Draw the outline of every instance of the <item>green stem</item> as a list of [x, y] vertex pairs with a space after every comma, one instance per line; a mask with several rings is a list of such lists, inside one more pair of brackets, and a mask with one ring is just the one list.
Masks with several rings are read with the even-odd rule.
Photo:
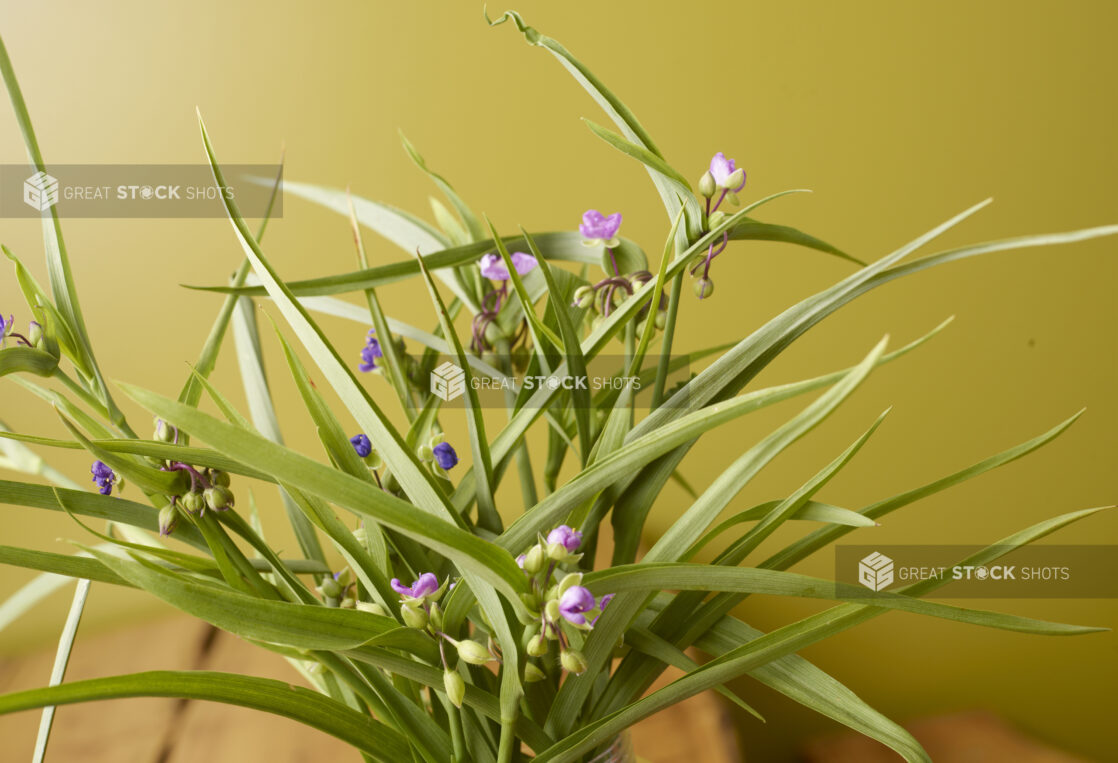
[[[652, 395], [651, 406], [654, 409], [660, 406], [664, 399], [666, 381], [668, 374], [674, 333], [683, 283], [683, 270], [674, 279], [670, 296], [659, 359], [658, 360], [657, 373]], [[655, 317], [652, 309], [656, 305], [650, 305], [650, 319]]]

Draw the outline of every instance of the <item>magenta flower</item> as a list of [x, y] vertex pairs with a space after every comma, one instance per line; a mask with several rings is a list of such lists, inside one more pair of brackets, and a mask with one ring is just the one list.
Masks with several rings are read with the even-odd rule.
[[439, 586], [437, 578], [434, 573], [427, 572], [421, 574], [417, 580], [409, 587], [403, 585], [397, 578], [393, 578], [390, 582], [391, 587], [398, 593], [407, 598], [412, 599], [420, 599], [431, 595], [437, 592]]
[[583, 215], [579, 230], [580, 234], [586, 239], [597, 239], [609, 241], [616, 236], [622, 222], [622, 213], [615, 213], [605, 217], [597, 210], [592, 209], [586, 211]]
[[582, 533], [566, 525], [560, 525], [549, 533], [547, 537], [547, 544], [559, 543], [569, 552], [575, 551], [581, 544], [583, 537]]
[[[479, 265], [482, 275], [494, 281], [507, 281], [511, 276], [504, 261], [498, 254], [490, 253], [482, 256]], [[509, 256], [518, 275], [525, 275], [537, 267], [538, 263], [534, 256], [520, 252], [514, 252]]]
[[585, 625], [587, 621], [584, 614], [595, 608], [595, 600], [592, 594], [587, 588], [580, 586], [573, 586], [564, 592], [559, 601], [559, 609], [562, 616], [571, 623], [578, 626]]
[[735, 160], [726, 158], [722, 152], [717, 152], [711, 160], [710, 165], [710, 171], [718, 187], [737, 193], [743, 188], [746, 182], [744, 170], [739, 170], [735, 165]]

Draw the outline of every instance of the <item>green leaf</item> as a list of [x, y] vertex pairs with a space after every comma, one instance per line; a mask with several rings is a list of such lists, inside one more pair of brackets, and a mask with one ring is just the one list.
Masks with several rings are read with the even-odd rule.
[[[49, 684], [51, 687], [59, 685], [63, 680], [91, 584], [89, 580], [82, 579], [78, 581], [70, 610], [61, 635]], [[33, 755], [33, 763], [43, 763], [55, 713], [55, 706], [44, 706]]]
[[410, 758], [410, 745], [403, 736], [383, 724], [320, 694], [282, 681], [206, 671], [151, 671], [72, 682], [53, 687], [21, 691], [0, 696], [0, 715], [45, 706], [130, 697], [169, 697], [213, 701], [255, 709], [286, 717], [334, 736], [355, 747], [376, 760], [385, 763], [399, 763]]
[[769, 224], [746, 218], [729, 231], [729, 240], [748, 240], [782, 242], [810, 248], [827, 253], [860, 265], [865, 267], [866, 263], [850, 255], [815, 237], [788, 226]]
[[405, 149], [411, 159], [435, 184], [451, 203], [468, 231], [471, 240], [480, 240], [484, 238], [484, 230], [478, 218], [444, 178], [430, 169], [422, 157], [401, 131], [400, 136]]
[[58, 358], [42, 350], [23, 346], [17, 346], [0, 350], [0, 377], [14, 373], [28, 373], [44, 377], [48, 377], [52, 375], [58, 364]]

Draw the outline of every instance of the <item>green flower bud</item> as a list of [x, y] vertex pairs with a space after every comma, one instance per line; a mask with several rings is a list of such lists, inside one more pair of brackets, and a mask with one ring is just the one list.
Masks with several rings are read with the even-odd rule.
[[700, 299], [704, 299], [710, 297], [714, 291], [713, 282], [708, 278], [701, 278], [693, 282], [692, 287], [694, 294]]
[[366, 602], [358, 601], [356, 604], [356, 609], [366, 612], [385, 617], [389, 616], [388, 612], [381, 604], [374, 602]]
[[745, 179], [745, 173], [744, 168], [736, 168], [725, 180], [722, 185], [723, 188], [730, 189], [740, 188], [743, 184]]
[[544, 550], [541, 545], [537, 544], [526, 553], [523, 568], [529, 575], [535, 575], [543, 569], [545, 561]]
[[172, 443], [177, 439], [177, 429], [161, 419], [156, 419], [155, 428], [153, 439], [161, 442]]
[[712, 174], [708, 169], [701, 177], [698, 183], [699, 194], [708, 199], [712, 197], [717, 189], [717, 184]]
[[526, 647], [526, 652], [530, 655], [536, 657], [541, 657], [547, 654], [549, 647], [547, 640], [542, 634], [537, 634], [530, 639]]
[[494, 659], [484, 645], [472, 640], [462, 640], [457, 643], [457, 649], [459, 658], [470, 664], [477, 665], [482, 665]]
[[560, 617], [559, 603], [557, 598], [551, 598], [545, 606], [545, 616], [549, 622], [558, 622]]
[[708, 228], [713, 229], [720, 225], [724, 221], [727, 216], [724, 211], [718, 210], [710, 215], [708, 219]]
[[528, 619], [522, 621], [526, 625], [536, 620], [537, 616], [533, 614], [538, 610], [540, 603], [538, 596], [533, 593], [524, 593], [520, 595], [520, 599], [526, 609], [529, 610]]
[[41, 348], [42, 341], [44, 335], [42, 326], [36, 321], [30, 321], [27, 337], [28, 340], [31, 345], [36, 348]]
[[206, 506], [214, 510], [224, 510], [232, 506], [234, 502], [234, 496], [225, 486], [216, 485], [203, 491], [203, 496]]
[[658, 310], [655, 315], [654, 322], [657, 329], [663, 330], [666, 325], [667, 319], [667, 312], [663, 310]]
[[420, 445], [417, 451], [417, 455], [420, 460], [426, 462], [431, 462], [433, 459], [433, 448], [428, 444], [425, 443]]
[[429, 612], [430, 626], [437, 631], [442, 631], [444, 622], [443, 612], [437, 603], [433, 603], [429, 605]]
[[159, 534], [165, 536], [169, 535], [173, 532], [178, 520], [178, 513], [174, 504], [168, 504], [159, 511]]
[[581, 308], [587, 308], [594, 302], [595, 292], [592, 287], [584, 285], [575, 290], [573, 297], [574, 305]]
[[546, 675], [539, 667], [532, 663], [529, 662], [525, 664], [524, 675], [524, 679], [525, 683], [537, 682], [546, 679]]
[[448, 698], [455, 707], [461, 708], [465, 692], [465, 685], [464, 681], [459, 673], [448, 669], [444, 673], [444, 689]]
[[326, 577], [321, 586], [321, 590], [324, 596], [330, 599], [340, 599], [344, 589], [333, 577]]
[[206, 507], [206, 502], [202, 493], [198, 492], [188, 492], [179, 498], [179, 502], [185, 510], [193, 514], [201, 512]]
[[212, 470], [212, 477], [211, 481], [215, 484], [224, 487], [229, 487], [231, 480], [230, 476], [227, 472], [216, 470]]
[[423, 630], [427, 627], [429, 620], [427, 613], [422, 608], [415, 608], [407, 604], [403, 604], [400, 609], [401, 616], [405, 624], [410, 627]]
[[588, 667], [585, 657], [579, 652], [574, 650], [561, 651], [560, 661], [563, 668], [569, 672], [580, 675], [586, 671]]
[[364, 461], [367, 466], [372, 469], [379, 469], [383, 467], [384, 463], [378, 452], [374, 449], [370, 451], [368, 456], [364, 457]]
[[552, 543], [547, 545], [547, 556], [551, 559], [558, 562], [566, 561], [570, 555], [570, 553], [562, 543]]

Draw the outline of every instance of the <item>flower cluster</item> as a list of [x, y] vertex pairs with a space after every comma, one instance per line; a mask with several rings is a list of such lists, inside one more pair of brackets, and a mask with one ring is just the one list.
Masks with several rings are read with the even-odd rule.
[[[168, 461], [160, 466], [162, 471], [176, 471], [188, 473], [191, 485], [187, 492], [172, 497], [169, 503], [161, 509], [159, 517], [161, 535], [170, 535], [177, 523], [179, 509], [193, 515], [203, 516], [207, 508], [213, 511], [224, 511], [234, 506], [235, 498], [230, 488], [231, 478], [228, 472], [212, 468], [199, 468], [180, 461]], [[157, 418], [154, 438], [160, 441], [178, 443], [179, 431], [167, 422]]]
[[[706, 229], [710, 230], [720, 224], [725, 217], [725, 213], [718, 208], [728, 197], [734, 205], [738, 204], [737, 193], [743, 189], [746, 183], [746, 175], [743, 168], [736, 167], [735, 160], [726, 158], [722, 151], [713, 156], [708, 169], [699, 180], [699, 193], [704, 197], [707, 223]], [[726, 231], [717, 247], [712, 242], [706, 254], [698, 256], [690, 270], [692, 277], [702, 268], [702, 274], [693, 284], [693, 290], [698, 299], [705, 299], [713, 294], [713, 283], [709, 276], [711, 261], [727, 248], [729, 236]], [[717, 193], [717, 200], [711, 203]]]
[[361, 364], [358, 366], [360, 371], [366, 373], [373, 371], [379, 367], [376, 362], [376, 360], [383, 357], [383, 352], [378, 339], [375, 336], [375, 328], [369, 330], [367, 337], [365, 346], [361, 349]]
[[[579, 229], [583, 245], [591, 247], [605, 247], [613, 271], [607, 277], [590, 286], [582, 286], [575, 291], [573, 305], [582, 308], [592, 307], [598, 315], [595, 324], [611, 314], [613, 310], [653, 277], [649, 271], [642, 270], [627, 274], [622, 274], [614, 251], [621, 245], [617, 235], [622, 222], [622, 214], [618, 212], [605, 216], [595, 209], [589, 209], [584, 214]], [[666, 320], [667, 299], [661, 293], [654, 320], [657, 327], [662, 328]], [[646, 305], [637, 314], [638, 330], [643, 331], [643, 322], [648, 316], [650, 306]]]
[[578, 649], [587, 631], [591, 630], [614, 595], [607, 594], [596, 600], [592, 592], [582, 585], [582, 572], [563, 570], [563, 565], [576, 563], [583, 556], [576, 552], [583, 542], [582, 532], [561, 524], [516, 560], [530, 579], [531, 591], [523, 597], [532, 619], [527, 625], [527, 653], [533, 657], [544, 657], [549, 653], [551, 640], [558, 643], [560, 665], [568, 671], [579, 675], [587, 669], [586, 660]]
[[[471, 347], [476, 353], [492, 348], [501, 336], [501, 331], [496, 322], [501, 309], [508, 300], [508, 282], [511, 276], [506, 264], [499, 254], [489, 253], [482, 256], [478, 263], [482, 276], [497, 284], [483, 296], [478, 314], [473, 317]], [[522, 276], [528, 274], [538, 266], [538, 262], [534, 256], [521, 252], [512, 252], [509, 257], [517, 274]], [[518, 342], [523, 332], [519, 332], [512, 339], [510, 347]]]

